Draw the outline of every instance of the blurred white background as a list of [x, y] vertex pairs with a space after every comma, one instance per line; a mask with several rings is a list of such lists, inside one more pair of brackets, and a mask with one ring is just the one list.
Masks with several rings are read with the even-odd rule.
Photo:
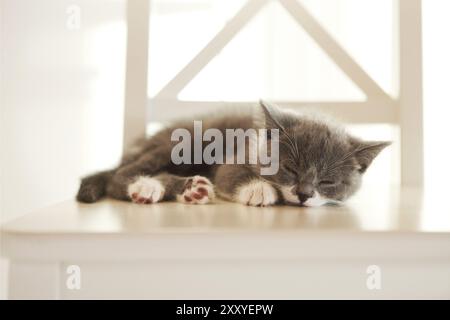
[[[78, 186], [79, 177], [94, 170], [106, 168], [115, 164], [119, 159], [122, 146], [122, 119], [124, 100], [124, 79], [126, 32], [124, 0], [41, 0], [0, 0], [0, 48], [1, 52], [0, 115], [0, 222], [5, 222], [37, 208], [73, 197]], [[277, 100], [361, 100], [365, 97], [327, 57], [281, 7], [274, 3], [266, 7], [180, 94], [180, 99], [199, 100], [251, 101], [264, 97]], [[242, 5], [242, 0], [154, 0], [151, 11], [148, 96], [152, 97], [189, 61]], [[450, 153], [445, 146], [450, 133], [450, 96], [447, 89], [450, 70], [450, 44], [448, 40], [450, 2], [445, 0], [423, 0], [423, 13], [425, 153], [425, 184], [429, 189], [445, 189], [450, 177]], [[395, 96], [396, 90], [391, 71], [394, 66], [392, 47], [392, 0], [303, 0], [305, 6], [387, 92]], [[375, 165], [368, 173], [366, 183], [398, 183], [398, 144], [378, 158]], [[388, 125], [360, 126], [349, 129], [367, 138], [398, 140], [398, 130]], [[80, 8], [80, 28], [72, 28], [66, 23], [72, 8]], [[4, 297], [4, 265], [2, 261], [0, 296]]]

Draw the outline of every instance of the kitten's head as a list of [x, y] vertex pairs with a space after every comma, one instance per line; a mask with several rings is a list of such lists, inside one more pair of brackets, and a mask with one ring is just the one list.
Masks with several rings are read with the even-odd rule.
[[266, 129], [279, 129], [279, 158], [280, 164], [278, 174], [264, 177], [279, 186], [285, 200], [289, 203], [310, 206], [318, 206], [330, 201], [343, 201], [356, 192], [360, 186], [362, 176], [372, 161], [390, 142], [372, 141], [363, 141], [346, 133], [341, 127], [323, 119], [309, 115], [301, 115], [281, 110], [277, 107], [261, 101], [261, 106], [264, 112], [265, 125]]

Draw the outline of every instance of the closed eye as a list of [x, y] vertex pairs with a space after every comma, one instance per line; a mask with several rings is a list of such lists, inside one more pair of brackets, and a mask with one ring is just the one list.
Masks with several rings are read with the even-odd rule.
[[319, 182], [319, 185], [322, 186], [326, 187], [327, 186], [332, 186], [336, 185], [336, 182], [331, 180], [323, 180]]

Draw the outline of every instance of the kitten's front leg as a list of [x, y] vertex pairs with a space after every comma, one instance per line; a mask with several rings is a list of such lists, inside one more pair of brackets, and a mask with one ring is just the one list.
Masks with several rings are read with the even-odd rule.
[[218, 168], [215, 179], [216, 183], [216, 187], [220, 195], [226, 199], [247, 205], [254, 206], [269, 206], [275, 204], [278, 200], [278, 194], [276, 189], [269, 183], [265, 181], [248, 167], [244, 165], [223, 165]]
[[277, 191], [268, 183], [264, 181], [259, 179], [255, 179], [237, 188], [236, 194], [234, 198], [237, 202], [247, 205], [254, 206], [269, 206], [275, 204], [278, 199]]

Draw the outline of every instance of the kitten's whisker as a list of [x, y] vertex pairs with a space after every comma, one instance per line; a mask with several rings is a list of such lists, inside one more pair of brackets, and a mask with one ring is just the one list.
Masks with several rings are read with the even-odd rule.
[[343, 156], [332, 162], [329, 166], [328, 170], [330, 170], [334, 169], [339, 166], [344, 162], [347, 160], [357, 152], [357, 149], [356, 151], [352, 151], [347, 153]]
[[284, 129], [280, 131], [283, 133], [290, 143], [290, 144], [294, 151], [296, 151], [296, 154], [294, 154], [294, 157], [299, 158], [299, 155], [298, 148], [295, 147], [295, 144], [291, 136], [284, 130]]
[[286, 142], [282, 141], [280, 142], [285, 145], [286, 145], [289, 151], [295, 159], [298, 159], [298, 153], [296, 156], [296, 152], [295, 154], [292, 143], [289, 141]]

